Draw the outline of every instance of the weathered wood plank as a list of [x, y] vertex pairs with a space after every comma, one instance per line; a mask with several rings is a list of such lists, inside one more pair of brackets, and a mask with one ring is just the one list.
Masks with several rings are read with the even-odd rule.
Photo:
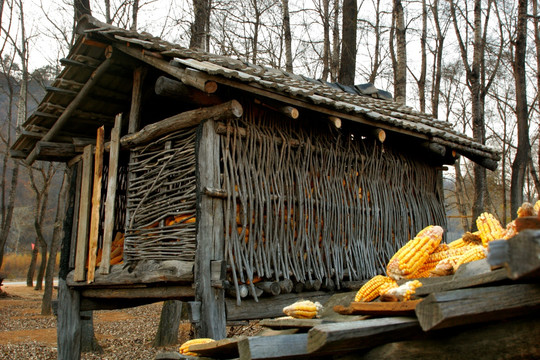
[[78, 212], [78, 220], [77, 237], [75, 261], [74, 281], [85, 281], [85, 272], [88, 247], [88, 239], [90, 220], [91, 200], [93, 171], [93, 145], [89, 145], [84, 149], [83, 158], [82, 179], [80, 191], [80, 204]]
[[136, 133], [131, 133], [122, 137], [120, 141], [122, 146], [132, 146], [142, 144], [150, 141], [168, 133], [182, 129], [199, 125], [204, 120], [225, 120], [231, 118], [238, 118], [243, 114], [243, 109], [240, 103], [234, 99], [225, 103], [206, 108], [201, 108], [184, 112], [148, 125]]
[[417, 339], [389, 343], [373, 348], [366, 352], [354, 353], [340, 357], [340, 360], [368, 360], [391, 359], [450, 359], [455, 360], [512, 358], [527, 359], [540, 359], [540, 347], [538, 343], [538, 334], [540, 334], [540, 316], [535, 315], [488, 323], [472, 325], [460, 328], [458, 332], [454, 329], [445, 329], [426, 333]]
[[269, 319], [264, 319], [259, 322], [259, 325], [273, 329], [278, 329], [299, 328], [310, 329], [318, 325], [325, 323], [324, 319], [313, 318], [315, 319], [297, 319], [290, 317], [281, 317], [283, 318]]
[[125, 268], [124, 265], [113, 265], [109, 274], [105, 275], [97, 273], [92, 284], [87, 284], [84, 282], [78, 282], [74, 280], [75, 272], [68, 273], [67, 281], [70, 287], [79, 287], [83, 288], [92, 287], [102, 287], [135, 284], [150, 284], [163, 282], [174, 283], [193, 283], [193, 262], [177, 260], [168, 260], [163, 262], [147, 261], [140, 261], [134, 269]]
[[89, 288], [81, 290], [81, 296], [87, 298], [112, 299], [159, 299], [163, 300], [176, 299], [193, 299], [195, 292], [190, 285], [182, 286], [174, 286], [168, 285], [166, 286], [156, 286], [140, 288], [133, 287], [113, 289], [107, 288], [105, 289]]
[[452, 278], [447, 280], [446, 276], [444, 281], [424, 285], [416, 289], [415, 295], [419, 296], [426, 295], [436, 292], [468, 288], [476, 286], [497, 283], [508, 281], [507, 275], [505, 269], [499, 269], [487, 273], [483, 273], [469, 277], [460, 276], [456, 279]]
[[95, 151], [94, 170], [94, 174], [92, 196], [92, 205], [90, 221], [89, 248], [88, 252], [89, 256], [87, 274], [87, 282], [90, 283], [94, 281], [95, 270], [97, 251], [99, 231], [100, 218], [102, 178], [103, 170], [103, 156], [104, 134], [104, 128], [102, 125], [97, 132], [97, 138]]
[[[199, 185], [197, 191], [200, 196], [197, 223], [197, 246], [195, 266], [195, 273], [196, 301], [201, 302], [201, 317], [199, 322], [195, 324], [195, 332], [197, 337], [207, 337], [218, 340], [226, 337], [226, 314], [224, 289], [212, 286], [212, 270], [211, 265], [213, 261], [220, 261], [224, 259], [224, 229], [222, 200], [202, 195], [204, 187], [221, 188], [220, 179], [220, 137], [216, 133], [214, 120], [208, 120], [202, 124], [202, 132], [199, 144], [197, 166], [199, 177]], [[232, 101], [229, 105], [236, 107]], [[221, 282], [225, 280], [220, 278]], [[214, 279], [214, 283], [218, 280]]]
[[228, 338], [205, 344], [198, 344], [190, 346], [190, 351], [195, 352], [200, 355], [206, 357], [218, 359], [231, 359], [239, 357], [238, 346], [238, 342], [245, 339], [247, 336], [242, 336], [237, 338]]
[[236, 303], [236, 299], [226, 299], [227, 320], [247, 320], [278, 317], [283, 316], [283, 308], [297, 301], [302, 299], [321, 302], [319, 303], [323, 304], [330, 298], [332, 294], [324, 292], [305, 292], [301, 293], [282, 294], [276, 297], [265, 297], [259, 298], [257, 302], [252, 299], [243, 299], [239, 307]]
[[367, 315], [390, 316], [407, 316], [414, 315], [414, 309], [421, 300], [410, 300], [412, 301], [396, 302], [351, 302], [349, 306], [347, 307], [340, 305], [333, 306], [334, 311], [343, 315]]
[[108, 173], [108, 181], [106, 198], [105, 203], [105, 213], [102, 255], [99, 271], [102, 274], [108, 274], [110, 270], [110, 257], [114, 231], [115, 211], [115, 204], [117, 185], [118, 166], [119, 154], [119, 143], [122, 120], [122, 115], [120, 114], [116, 117], [115, 126], [111, 132]]
[[349, 322], [344, 322], [320, 325], [313, 328], [308, 332], [308, 338], [307, 351], [315, 355], [318, 354], [333, 354], [355, 350], [364, 349], [411, 336], [421, 332], [418, 322], [415, 318], [405, 317], [393, 317], [389, 318], [372, 319]]
[[506, 245], [502, 247], [495, 243], [494, 246], [489, 246], [488, 261], [491, 266], [504, 266], [509, 277], [514, 280], [526, 277], [532, 278], [536, 278], [540, 277], [540, 230], [524, 230], [514, 237], [501, 244]]
[[308, 334], [294, 334], [292, 335], [262, 336], [249, 337], [241, 340], [238, 343], [239, 360], [259, 359], [297, 359], [307, 357], [307, 344]]
[[128, 134], [134, 133], [139, 130], [140, 126], [140, 111], [142, 96], [143, 93], [142, 88], [147, 71], [145, 67], [137, 67], [133, 72], [133, 78], [132, 93], [128, 126]]
[[540, 309], [540, 284], [516, 284], [511, 285], [456, 290], [434, 293], [425, 298], [416, 308], [415, 312], [423, 330], [426, 331], [467, 324], [501, 319], [528, 313]]

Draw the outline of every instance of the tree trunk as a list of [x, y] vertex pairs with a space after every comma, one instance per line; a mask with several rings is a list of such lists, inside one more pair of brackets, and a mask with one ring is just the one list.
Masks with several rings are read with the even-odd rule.
[[38, 254], [38, 245], [34, 243], [34, 247], [32, 250], [31, 262], [30, 262], [27, 274], [27, 280], [26, 282], [28, 287], [32, 287], [33, 285], [33, 279], [34, 277], [37, 260]]
[[137, 29], [138, 14], [139, 8], [139, 0], [133, 0], [132, 9], [132, 24], [130, 28], [131, 30], [136, 31]]
[[81, 321], [81, 352], [93, 352], [102, 353], [103, 351], [102, 347], [99, 344], [95, 336], [93, 322], [93, 311], [80, 311]]
[[425, 97], [426, 89], [425, 91], [426, 84], [427, 62], [426, 48], [427, 34], [427, 9], [426, 0], [422, 0], [422, 22], [421, 45], [421, 70], [420, 75], [418, 81], [418, 88], [420, 107], [421, 112], [426, 112], [426, 101]]
[[83, 15], [91, 15], [91, 11], [90, 2], [89, 0], [74, 0], [74, 5], [75, 19], [77, 23]]
[[378, 73], [381, 62], [380, 59], [380, 54], [381, 32], [380, 21], [381, 17], [380, 6], [380, 0], [377, 0], [375, 6], [376, 6], [375, 15], [376, 16], [374, 32], [375, 40], [374, 50], [374, 54], [372, 62], [372, 67], [371, 72], [369, 78], [370, 83], [374, 84]]
[[437, 35], [436, 40], [436, 45], [434, 57], [435, 57], [433, 66], [434, 68], [433, 73], [431, 101], [431, 105], [433, 117], [436, 119], [438, 118], [438, 110], [439, 106], [440, 90], [442, 75], [442, 64], [443, 48], [445, 37], [442, 31], [439, 19], [438, 8], [438, 4], [439, 0], [434, 0], [431, 8], [433, 16], [433, 20], [435, 25]]
[[70, 176], [73, 176], [71, 169], [66, 169], [64, 175], [58, 199], [55, 222], [51, 244], [51, 248], [49, 258], [47, 264], [45, 276], [45, 287], [42, 302], [41, 315], [51, 315], [51, 306], [53, 287], [53, 280], [55, 272], [56, 258], [60, 244], [63, 235], [63, 231], [62, 227], [67, 205], [69, 200], [67, 197], [69, 193], [69, 188], [71, 181]]
[[330, 73], [330, 65], [331, 61], [330, 54], [330, 27], [329, 0], [323, 0], [323, 7], [322, 11], [321, 18], [323, 25], [323, 63], [322, 80], [327, 81]]
[[173, 345], [178, 342], [178, 331], [181, 319], [182, 302], [177, 300], [169, 300], [164, 302], [162, 309], [159, 327], [155, 338], [153, 344], [154, 347], [159, 347]]
[[[289, 4], [288, 0], [282, 0], [283, 12], [283, 26], [285, 46], [286, 64], [286, 71], [293, 73], [293, 68], [292, 45], [292, 40], [290, 23]], [[327, 1], [329, 0], [324, 0]]]
[[[404, 12], [401, 0], [393, 0], [393, 20], [392, 33], [395, 34], [395, 50], [392, 52], [396, 55], [392, 57], [393, 63], [395, 60], [394, 69], [394, 95], [397, 102], [406, 103], [406, 77], [407, 73], [406, 46], [406, 29], [404, 16]], [[394, 48], [394, 43], [392, 42], [390, 47]]]
[[47, 261], [47, 256], [48, 252], [47, 248], [47, 244], [46, 243], [42, 245], [40, 245], [41, 253], [41, 257], [40, 264], [37, 275], [36, 280], [35, 290], [42, 290], [43, 286], [43, 282]]
[[340, 0], [334, 0], [334, 6], [333, 29], [332, 31], [333, 35], [333, 44], [331, 65], [330, 78], [332, 82], [336, 82], [338, 79], [339, 70], [340, 48], [339, 25], [339, 18], [340, 6], [339, 8]]
[[194, 21], [191, 27], [191, 36], [189, 48], [193, 48], [203, 50], [203, 51], [208, 50], [206, 47], [208, 34], [206, 30], [210, 27], [208, 23], [210, 15], [210, 0], [193, 0], [194, 14]]
[[[18, 162], [15, 162], [12, 172], [11, 179], [11, 183], [9, 191], [8, 200], [7, 204], [3, 207], [5, 210], [5, 214], [2, 214], [2, 230], [0, 234], [0, 268], [2, 268], [5, 245], [6, 244], [11, 226], [13, 214], [15, 206], [16, 188], [17, 190], [18, 178], [19, 166]], [[5, 182], [5, 177], [1, 180]], [[7, 154], [3, 155], [8, 159], [7, 158]]]
[[342, 49], [339, 76], [339, 82], [345, 85], [354, 85], [356, 65], [356, 43], [357, 21], [357, 0], [343, 0], [343, 13], [342, 36]]

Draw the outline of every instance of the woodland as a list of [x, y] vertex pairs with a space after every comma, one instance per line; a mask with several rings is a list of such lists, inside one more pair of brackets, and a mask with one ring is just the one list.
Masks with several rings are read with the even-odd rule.
[[[75, 26], [80, 15], [90, 14], [102, 21], [120, 27], [149, 33], [188, 48], [195, 48], [256, 64], [279, 68], [313, 78], [350, 85], [371, 82], [378, 88], [392, 92], [395, 100], [447, 122], [456, 130], [498, 150], [501, 156], [497, 171], [490, 171], [465, 159], [459, 159], [445, 171], [445, 195], [450, 231], [463, 232], [475, 227], [474, 219], [483, 211], [492, 212], [504, 225], [514, 217], [522, 202], [536, 200], [540, 191], [539, 103], [540, 85], [540, 18], [536, 0], [242, 0], [0, 0], [0, 274], [5, 254], [32, 253], [27, 278], [27, 284], [40, 289], [45, 279], [52, 283], [59, 244], [63, 206], [57, 202], [63, 180], [64, 164], [35, 162], [31, 167], [10, 157], [9, 152], [21, 125], [37, 106], [47, 86], [61, 69], [60, 60], [66, 57], [75, 39]], [[50, 311], [50, 305], [44, 305], [43, 312]]]

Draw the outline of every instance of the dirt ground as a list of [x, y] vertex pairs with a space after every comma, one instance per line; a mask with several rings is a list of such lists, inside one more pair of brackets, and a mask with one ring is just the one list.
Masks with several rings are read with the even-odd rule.
[[[23, 359], [57, 359], [56, 319], [53, 315], [49, 316], [40, 315], [43, 292], [34, 290], [24, 285], [12, 285], [8, 283], [1, 287], [8, 295], [0, 298], [0, 359], [18, 360]], [[157, 352], [176, 350], [178, 346], [157, 349], [152, 347], [152, 342], [157, 331], [161, 311], [162, 303], [156, 303], [148, 305], [120, 310], [94, 312], [94, 331], [99, 344], [104, 352], [97, 352], [83, 353], [81, 359], [149, 359], [154, 359]], [[179, 329], [178, 344], [190, 339], [191, 325], [187, 322], [182, 322]], [[254, 325], [250, 324], [229, 329], [229, 336], [252, 332]], [[57, 297], [55, 292], [53, 299]]]

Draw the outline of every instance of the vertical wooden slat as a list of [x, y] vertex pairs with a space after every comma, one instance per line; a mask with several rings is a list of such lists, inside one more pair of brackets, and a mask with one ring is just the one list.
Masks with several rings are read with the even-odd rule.
[[195, 264], [196, 298], [201, 304], [200, 321], [195, 324], [196, 337], [208, 337], [218, 340], [226, 337], [226, 320], [224, 294], [223, 288], [212, 287], [211, 270], [211, 261], [219, 261], [224, 259], [224, 233], [222, 200], [210, 197], [202, 193], [203, 188], [221, 188], [220, 179], [220, 136], [216, 134], [213, 121], [208, 121], [203, 124], [202, 134], [199, 145], [198, 158], [198, 172], [200, 181], [198, 191], [200, 195], [200, 207], [197, 220], [198, 226], [196, 260]]
[[87, 275], [87, 283], [90, 283], [94, 281], [96, 259], [98, 242], [100, 217], [101, 195], [101, 188], [103, 169], [104, 136], [104, 128], [103, 126], [98, 129], [97, 134], [95, 154], [95, 160], [93, 185], [92, 196], [92, 205], [90, 223], [89, 248], [89, 255]]
[[76, 167], [76, 174], [74, 175], [76, 178], [76, 182], [74, 190], [75, 191], [74, 198], [74, 212], [72, 222], [71, 237], [70, 241], [69, 264], [69, 268], [75, 268], [75, 261], [77, 245], [77, 231], [79, 224], [79, 213], [81, 196], [82, 174], [83, 166], [82, 155], [79, 162], [73, 165]]
[[103, 241], [101, 264], [99, 270], [100, 274], [109, 274], [110, 268], [110, 261], [111, 247], [114, 233], [115, 213], [115, 203], [117, 186], [117, 182], [120, 132], [122, 120], [122, 116], [120, 113], [116, 118], [114, 127], [111, 132], [108, 173], [108, 181], [105, 208], [105, 215]]
[[93, 145], [89, 145], [85, 147], [83, 154], [83, 161], [82, 178], [80, 192], [80, 203], [78, 215], [77, 241], [75, 259], [74, 281], [85, 281], [85, 272], [88, 244], [88, 237], [90, 220], [91, 198], [92, 180], [93, 176], [92, 172], [93, 168]]

